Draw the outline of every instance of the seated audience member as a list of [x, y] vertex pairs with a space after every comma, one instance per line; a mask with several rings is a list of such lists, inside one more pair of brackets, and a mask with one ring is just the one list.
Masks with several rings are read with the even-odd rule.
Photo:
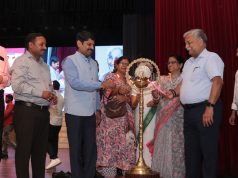
[[4, 114], [4, 120], [3, 137], [3, 143], [2, 158], [5, 159], [3, 158], [7, 159], [8, 157], [8, 146], [13, 146], [15, 149], [16, 145], [16, 144], [11, 141], [10, 138], [10, 134], [13, 130], [14, 128], [13, 124], [13, 120], [12, 115], [14, 107], [13, 100], [13, 96], [11, 94], [7, 94], [5, 98], [6, 105], [7, 103], [6, 108]]

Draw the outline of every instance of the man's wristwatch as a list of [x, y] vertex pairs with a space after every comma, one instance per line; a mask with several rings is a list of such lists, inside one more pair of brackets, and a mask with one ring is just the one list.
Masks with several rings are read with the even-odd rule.
[[212, 108], [216, 105], [214, 104], [213, 104], [208, 101], [207, 100], [206, 106], [208, 107], [212, 107]]

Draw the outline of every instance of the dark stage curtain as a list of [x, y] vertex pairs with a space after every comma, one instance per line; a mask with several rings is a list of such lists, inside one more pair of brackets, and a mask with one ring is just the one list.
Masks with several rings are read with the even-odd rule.
[[234, 82], [234, 78], [237, 67], [237, 63], [238, 59], [235, 58], [235, 49], [238, 42], [238, 0], [189, 0], [155, 0], [155, 41], [156, 61], [160, 69], [162, 74], [166, 74], [166, 61], [170, 53], [179, 53], [186, 57], [188, 57], [184, 48], [183, 33], [192, 28], [203, 28], [208, 37], [208, 49], [219, 54], [225, 63], [224, 80], [224, 84], [222, 94], [222, 98], [224, 106], [224, 115], [220, 134], [219, 157], [219, 176], [238, 176], [238, 126], [230, 126], [228, 123], [228, 119], [231, 112], [231, 104], [233, 96]]
[[148, 59], [154, 60], [154, 55], [155, 57], [154, 50], [154, 19], [152, 15], [139, 15], [135, 14], [133, 15], [124, 15], [123, 24], [123, 51], [124, 55], [129, 57], [133, 60], [138, 58], [141, 57], [150, 58]]
[[155, 32], [154, 19], [154, 7], [155, 3], [154, 0], [137, 0], [135, 4], [135, 8], [136, 10], [135, 14], [124, 14], [123, 19], [123, 54], [129, 57], [133, 60], [140, 57], [144, 57], [153, 60], [155, 59], [155, 50], [154, 48], [155, 44], [155, 40], [154, 36]]
[[75, 53], [76, 51], [76, 47], [57, 47], [57, 51], [56, 49], [57, 53], [57, 57], [59, 58], [60, 64], [60, 71], [62, 68], [61, 67], [61, 63], [64, 58]]
[[75, 53], [76, 51], [76, 47], [57, 47], [57, 55], [59, 58], [61, 62], [65, 57], [66, 57]]

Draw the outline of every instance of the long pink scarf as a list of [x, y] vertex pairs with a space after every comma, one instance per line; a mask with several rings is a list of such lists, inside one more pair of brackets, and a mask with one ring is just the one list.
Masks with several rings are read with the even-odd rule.
[[178, 97], [175, 98], [171, 100], [173, 101], [171, 101], [162, 109], [158, 115], [156, 120], [157, 120], [154, 132], [154, 136], [153, 140], [150, 141], [147, 145], [151, 154], [153, 153], [154, 143], [154, 141], [157, 137], [161, 129], [172, 115], [178, 108], [180, 105], [180, 101]]

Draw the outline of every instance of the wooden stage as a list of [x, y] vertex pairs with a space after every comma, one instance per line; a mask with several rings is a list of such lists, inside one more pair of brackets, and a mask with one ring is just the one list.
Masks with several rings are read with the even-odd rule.
[[[9, 158], [0, 162], [0, 178], [16, 178], [15, 169], [15, 161], [14, 157], [15, 151], [10, 147], [8, 151], [10, 152], [8, 154]], [[70, 171], [70, 164], [68, 148], [60, 148], [59, 151], [59, 158], [61, 159], [62, 163], [54, 169], [45, 171], [45, 178], [52, 178], [52, 173], [55, 171], [59, 172], [60, 171], [66, 171], [64, 172]], [[236, 177], [231, 177], [227, 176], [229, 177], [217, 177], [220, 178], [238, 178]], [[47, 158], [46, 163], [47, 165], [49, 162], [49, 158], [47, 154]], [[119, 178], [125, 178], [123, 177], [116, 177]], [[31, 173], [31, 168], [30, 170], [30, 175]]]
[[[0, 178], [16, 178], [15, 169], [15, 158], [14, 160], [15, 152], [13, 148], [12, 150], [11, 146], [8, 150], [9, 151], [8, 156], [9, 156], [8, 159], [2, 159], [2, 161], [0, 163]], [[45, 178], [52, 178], [52, 174], [55, 170], [57, 172], [61, 171], [61, 170], [65, 172], [70, 171], [70, 166], [69, 153], [68, 148], [61, 148], [59, 149], [59, 153], [58, 155], [62, 162], [62, 163], [55, 168], [56, 169], [46, 170], [45, 173]], [[49, 158], [47, 154], [47, 158], [46, 163], [47, 165], [49, 162]], [[31, 176], [31, 167], [30, 167], [29, 171]], [[116, 177], [119, 178], [124, 178], [122, 177]]]
[[[7, 150], [9, 151], [8, 155], [8, 159], [2, 159], [2, 161], [0, 163], [0, 178], [16, 178], [15, 169], [15, 158], [14, 160], [15, 153], [14, 149], [10, 148]], [[68, 172], [66, 171], [70, 171], [70, 163], [68, 149], [66, 148], [61, 148], [60, 150], [59, 148], [59, 153], [58, 155], [62, 162], [61, 164], [54, 169], [48, 170], [45, 173], [45, 178], [52, 178], [52, 174], [55, 170], [56, 171], [58, 172], [62, 170]], [[49, 162], [49, 158], [47, 154], [47, 158], [46, 163], [47, 165]], [[31, 173], [31, 168], [30, 170], [30, 175]]]

